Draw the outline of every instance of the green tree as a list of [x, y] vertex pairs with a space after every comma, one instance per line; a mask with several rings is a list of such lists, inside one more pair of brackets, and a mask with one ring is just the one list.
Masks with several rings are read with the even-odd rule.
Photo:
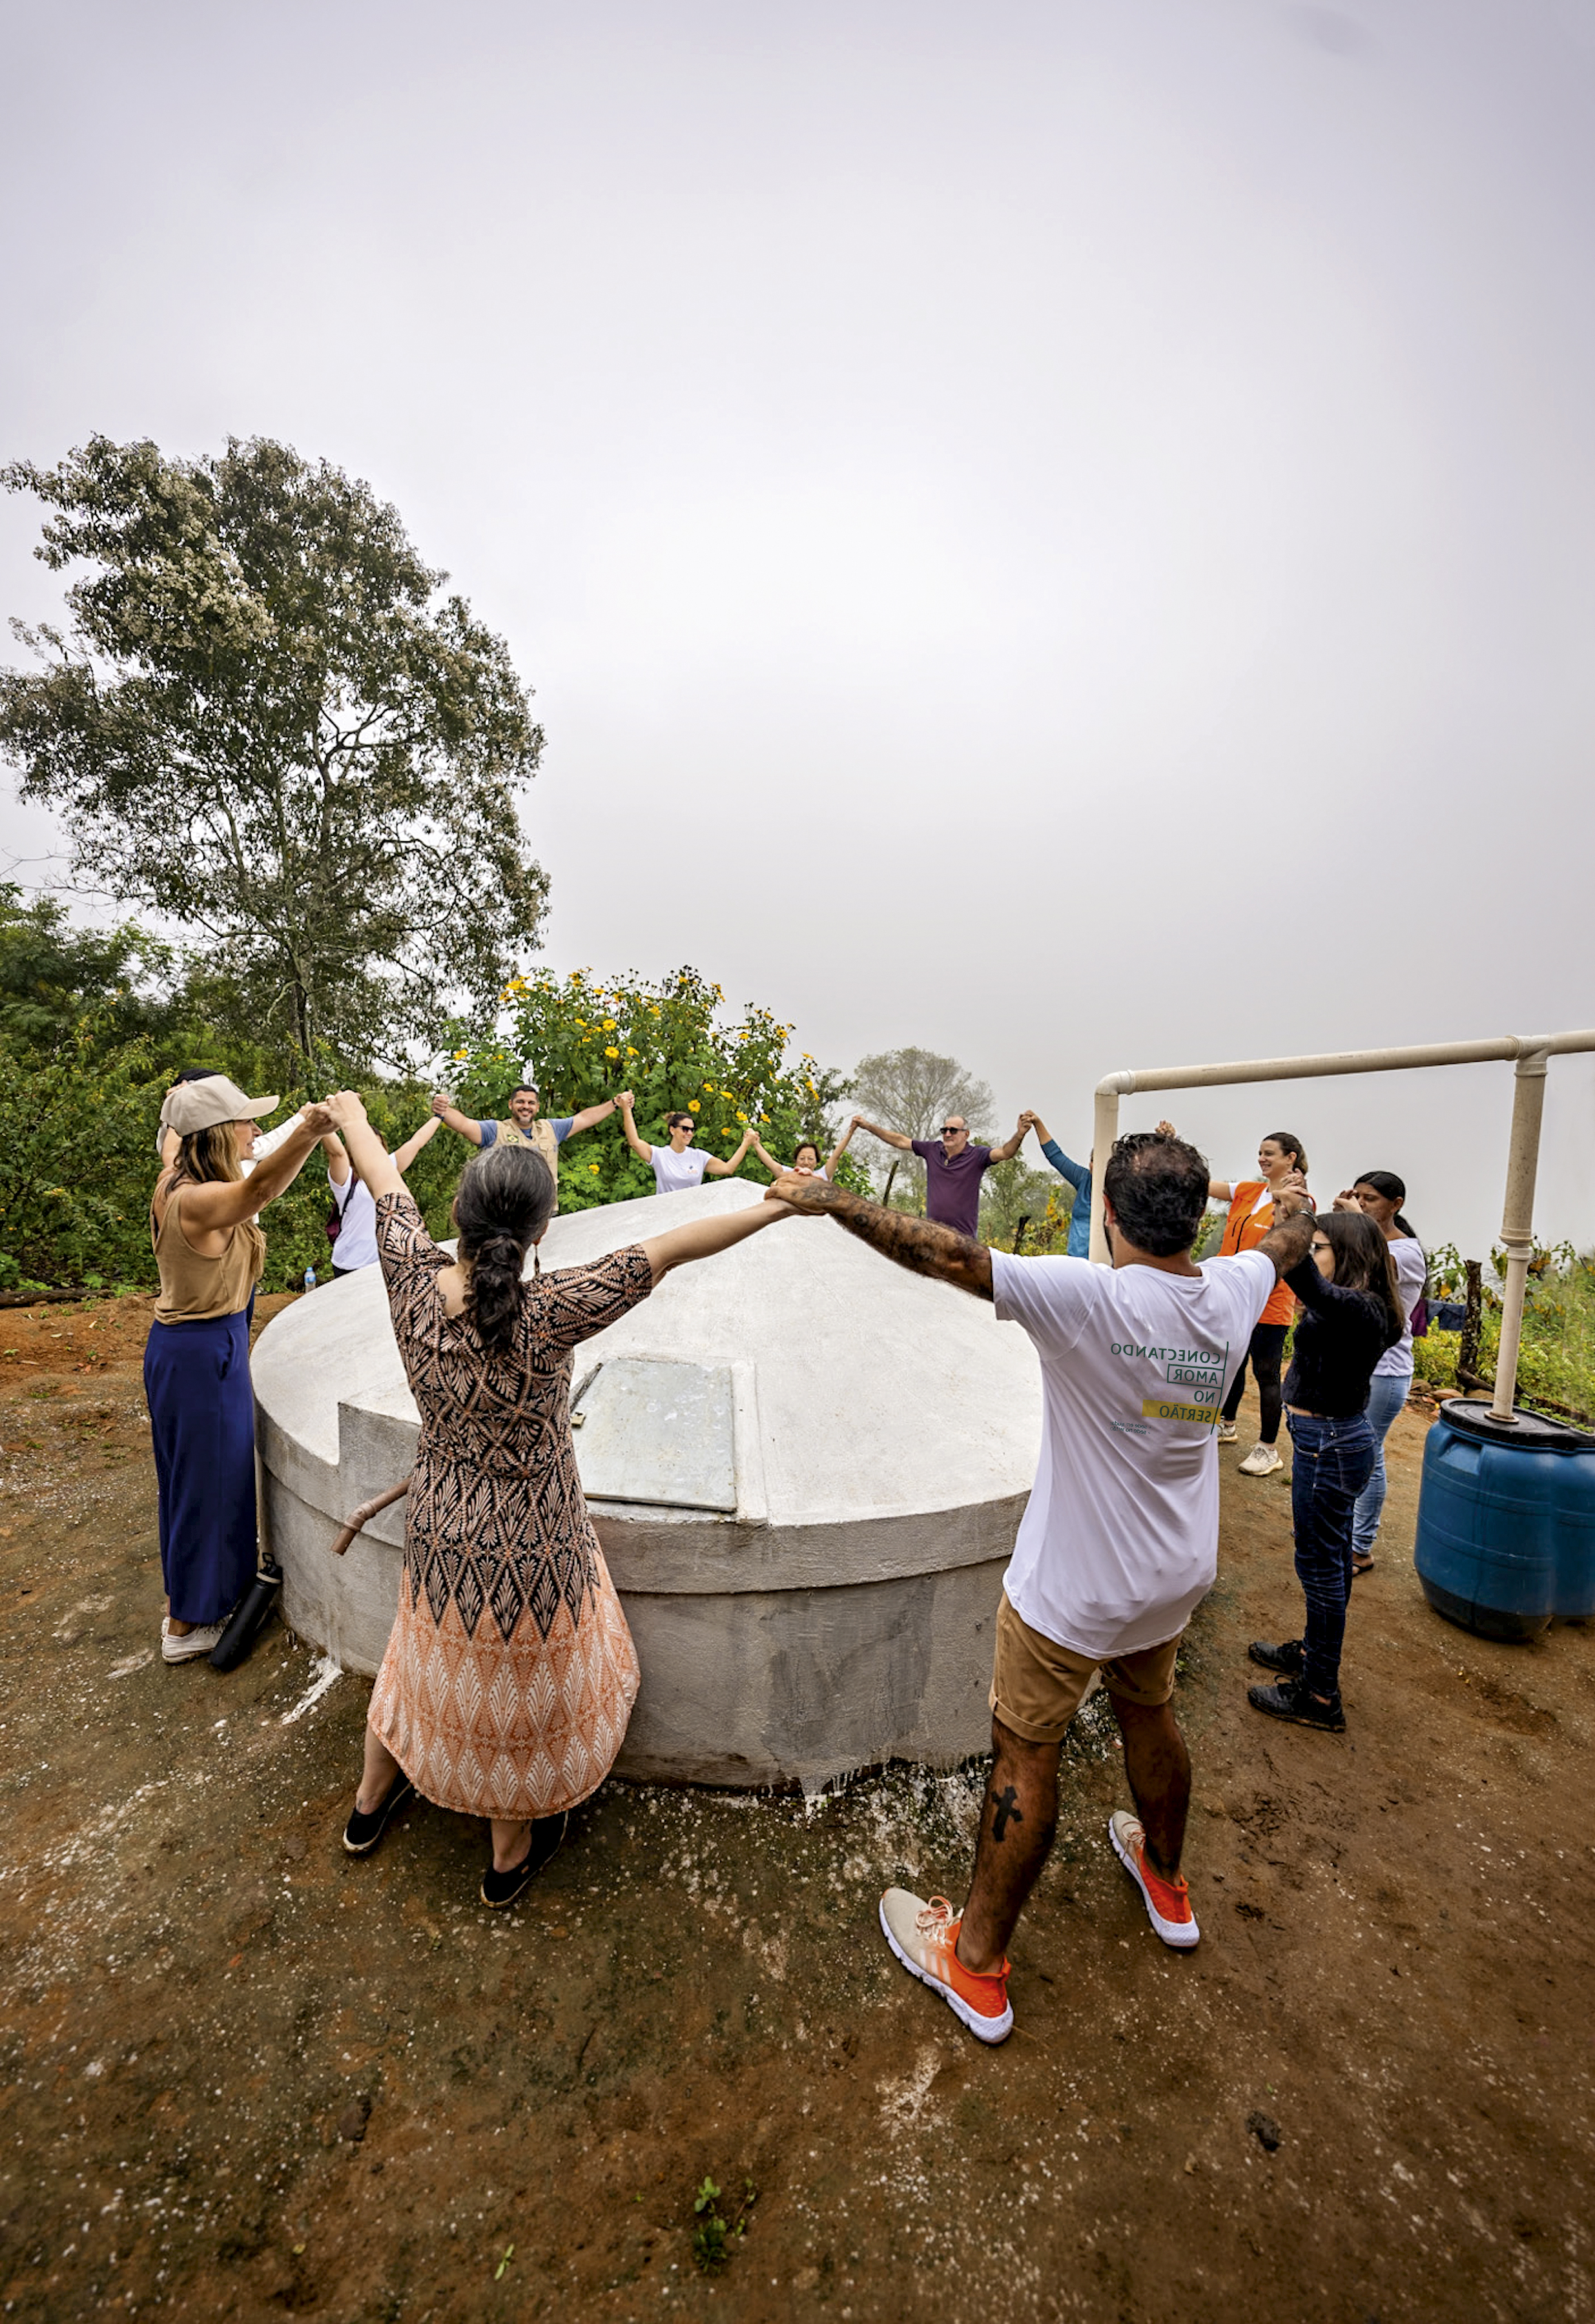
[[[747, 1003], [739, 1020], [722, 1022], [723, 991], [689, 966], [654, 983], [631, 975], [601, 982], [589, 971], [511, 979], [489, 1020], [457, 1033], [452, 1077], [460, 1106], [485, 1118], [501, 1118], [515, 1084], [527, 1071], [538, 1081], [542, 1110], [548, 1118], [569, 1115], [630, 1086], [640, 1134], [663, 1144], [665, 1114], [690, 1110], [697, 1120], [696, 1142], [716, 1156], [731, 1152], [751, 1123], [776, 1158], [789, 1160], [801, 1139], [812, 1138], [824, 1148], [833, 1136], [831, 1112], [848, 1084], [805, 1053], [793, 1065], [786, 1055], [791, 1028], [758, 1005]], [[566, 1211], [654, 1193], [653, 1176], [626, 1146], [617, 1116], [570, 1144], [561, 1159], [560, 1204]]]
[[130, 923], [107, 932], [72, 927], [60, 903], [46, 896], [28, 904], [15, 883], [0, 882], [0, 1045], [19, 1054], [51, 1051], [91, 1008], [105, 1010], [108, 1026], [125, 1038], [150, 1029], [161, 1009], [140, 989], [153, 974], [171, 979], [171, 954]]
[[354, 1071], [431, 1039], [449, 1005], [490, 1003], [517, 959], [536, 946], [547, 881], [523, 849], [515, 798], [535, 771], [543, 741], [505, 648], [417, 557], [395, 512], [361, 483], [269, 440], [231, 440], [221, 458], [170, 459], [153, 444], [95, 438], [50, 471], [23, 461], [0, 470], [0, 483], [40, 498], [51, 513], [37, 554], [53, 570], [88, 566], [67, 590], [68, 627], [16, 630], [43, 667], [0, 673], [0, 752], [22, 770], [22, 795], [59, 809], [73, 835], [78, 872], [101, 890], [154, 908], [197, 942], [239, 1018], [298, 1057], [302, 1082], [331, 1065]]
[[1026, 1221], [1022, 1250], [1032, 1256], [1062, 1250], [1066, 1240], [1075, 1192], [1049, 1167], [1031, 1168], [1023, 1151], [992, 1167], [984, 1174], [980, 1189], [979, 1234], [990, 1245], [1012, 1250], [1022, 1221]]

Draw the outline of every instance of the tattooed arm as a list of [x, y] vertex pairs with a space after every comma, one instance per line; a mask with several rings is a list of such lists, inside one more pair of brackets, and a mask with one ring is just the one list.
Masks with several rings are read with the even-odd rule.
[[1257, 1248], [1274, 1262], [1277, 1277], [1282, 1278], [1309, 1255], [1315, 1222], [1315, 1213], [1300, 1172], [1291, 1172], [1274, 1198], [1275, 1224]]
[[909, 1271], [945, 1281], [988, 1301], [994, 1297], [990, 1253], [986, 1247], [941, 1223], [886, 1208], [822, 1177], [782, 1176], [767, 1190], [765, 1199], [784, 1202], [802, 1216], [832, 1215], [846, 1230]]

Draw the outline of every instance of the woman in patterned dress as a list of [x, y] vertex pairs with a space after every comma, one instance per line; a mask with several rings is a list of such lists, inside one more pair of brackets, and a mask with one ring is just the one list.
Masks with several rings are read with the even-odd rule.
[[721, 1252], [793, 1211], [766, 1204], [700, 1221], [586, 1264], [522, 1280], [525, 1252], [542, 1240], [555, 1205], [554, 1181], [541, 1156], [528, 1148], [495, 1143], [468, 1163], [455, 1199], [458, 1259], [435, 1246], [356, 1093], [341, 1092], [328, 1105], [376, 1206], [378, 1248], [396, 1340], [420, 1415], [421, 1432], [407, 1503], [404, 1563], [396, 1619], [370, 1702], [362, 1777], [344, 1839], [349, 1853], [366, 1854], [413, 1791], [443, 1807], [490, 1819], [494, 1856], [480, 1886], [484, 1903], [512, 1904], [561, 1841], [569, 1812], [598, 1787], [618, 1753], [639, 1683], [635, 1648], [581, 1494], [570, 1425], [571, 1351], [639, 1304], [672, 1268]]

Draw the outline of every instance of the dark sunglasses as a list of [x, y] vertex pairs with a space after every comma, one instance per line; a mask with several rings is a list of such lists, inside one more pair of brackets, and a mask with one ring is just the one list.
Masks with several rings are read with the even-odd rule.
[[945, 1137], [953, 1136], [966, 1133], [966, 1125], [958, 1125], [943, 1124], [941, 1134]]

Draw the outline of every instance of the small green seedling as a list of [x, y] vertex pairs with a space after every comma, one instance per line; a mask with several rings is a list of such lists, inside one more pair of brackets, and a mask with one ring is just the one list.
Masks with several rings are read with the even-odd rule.
[[700, 2220], [692, 2236], [692, 2259], [703, 2273], [718, 2273], [727, 2265], [735, 2246], [747, 2231], [747, 2215], [758, 2194], [751, 2180], [745, 2180], [745, 2194], [728, 2221], [717, 2207], [723, 2190], [707, 2175], [694, 2199], [694, 2211]]
[[504, 2276], [515, 2252], [515, 2246], [513, 2242], [506, 2246], [496, 2269], [494, 2280], [497, 2282]]

